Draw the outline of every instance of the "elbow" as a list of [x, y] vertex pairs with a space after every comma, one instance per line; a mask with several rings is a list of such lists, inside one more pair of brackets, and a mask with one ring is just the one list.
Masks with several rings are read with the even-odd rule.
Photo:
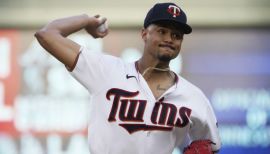
[[53, 38], [57, 35], [59, 35], [57, 32], [57, 31], [44, 28], [39, 30], [34, 34], [34, 35], [38, 42], [43, 46], [47, 43]]
[[41, 29], [42, 30], [37, 31], [34, 35], [38, 40], [43, 37], [44, 37], [44, 36], [46, 32], [45, 31]]
[[51, 40], [53, 39], [55, 35], [54, 32], [53, 32], [50, 30], [45, 29], [41, 29], [34, 34], [34, 35], [37, 40], [42, 47], [46, 50], [49, 51], [50, 48], [53, 41]]
[[40, 30], [36, 32], [34, 36], [38, 39], [36, 40], [41, 40], [42, 39], [43, 40], [50, 35], [50, 31], [45, 29], [40, 29]]

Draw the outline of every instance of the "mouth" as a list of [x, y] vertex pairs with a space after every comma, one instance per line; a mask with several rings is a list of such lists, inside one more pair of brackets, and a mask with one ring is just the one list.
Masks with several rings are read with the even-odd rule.
[[176, 48], [172, 46], [167, 44], [160, 44], [159, 47], [160, 47], [172, 50], [174, 51], [175, 49]]

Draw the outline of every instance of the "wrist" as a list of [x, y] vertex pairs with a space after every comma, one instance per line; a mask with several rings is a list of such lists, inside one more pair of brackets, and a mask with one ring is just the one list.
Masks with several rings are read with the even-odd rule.
[[82, 14], [81, 17], [84, 22], [83, 21], [83, 26], [84, 28], [88, 26], [90, 21], [91, 16], [90, 18], [89, 15], [85, 14]]

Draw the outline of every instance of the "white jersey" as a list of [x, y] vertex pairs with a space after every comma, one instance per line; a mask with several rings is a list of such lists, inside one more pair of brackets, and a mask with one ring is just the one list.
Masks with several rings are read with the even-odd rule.
[[119, 58], [89, 51], [85, 48], [81, 48], [81, 52], [76, 65], [74, 69], [71, 73], [82, 85], [86, 87], [92, 96], [91, 103], [91, 109], [88, 134], [90, 150], [91, 154], [171, 154], [175, 147], [179, 146], [187, 135], [193, 140], [204, 139], [209, 139], [216, 144], [212, 145], [214, 150], [220, 149], [220, 140], [217, 128], [217, 122], [213, 111], [208, 100], [199, 89], [178, 75], [175, 84], [171, 87], [158, 99], [155, 98], [143, 76], [139, 72], [135, 63], [127, 63]]

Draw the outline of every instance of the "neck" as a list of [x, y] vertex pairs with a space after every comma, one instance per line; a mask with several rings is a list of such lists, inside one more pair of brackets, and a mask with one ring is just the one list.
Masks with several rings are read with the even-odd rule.
[[143, 56], [138, 62], [138, 68], [140, 73], [143, 74], [147, 69], [152, 68], [156, 69], [157, 70], [169, 70], [169, 62], [165, 62], [154, 59], [145, 59]]

